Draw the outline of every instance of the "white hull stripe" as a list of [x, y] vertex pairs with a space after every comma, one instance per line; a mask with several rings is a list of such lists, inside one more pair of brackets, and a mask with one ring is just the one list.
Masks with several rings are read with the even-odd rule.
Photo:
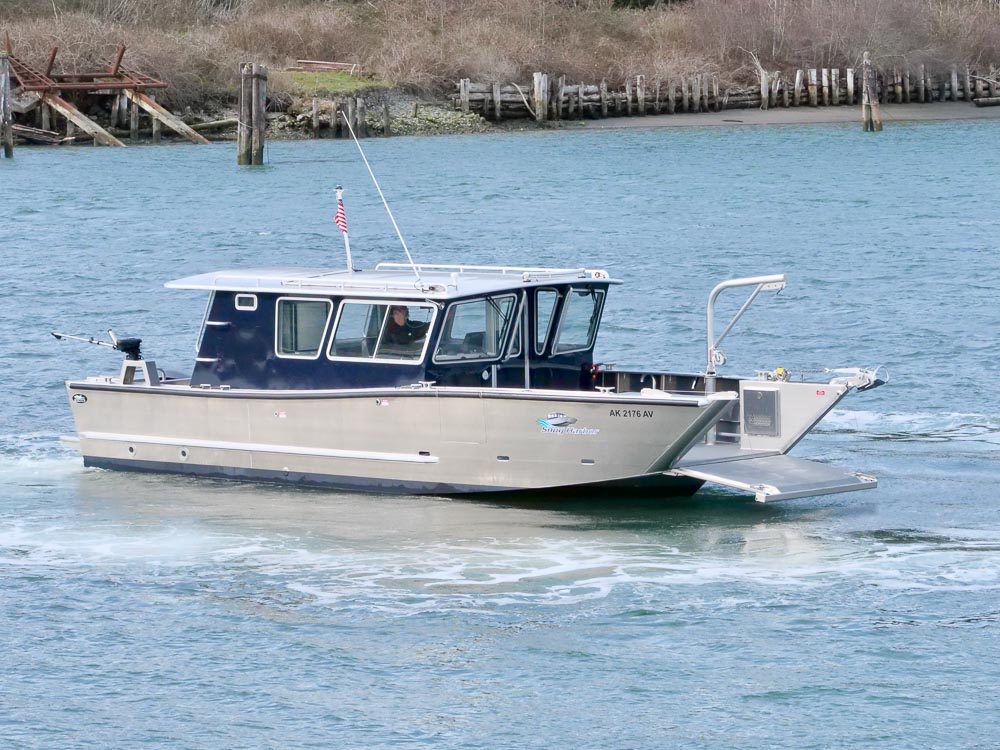
[[438, 463], [438, 456], [401, 453], [311, 448], [283, 445], [155, 437], [115, 433], [93, 432], [81, 432], [80, 437], [85, 440], [97, 440], [137, 444], [143, 444], [224, 450], [308, 456], [317, 457], [413, 463]]

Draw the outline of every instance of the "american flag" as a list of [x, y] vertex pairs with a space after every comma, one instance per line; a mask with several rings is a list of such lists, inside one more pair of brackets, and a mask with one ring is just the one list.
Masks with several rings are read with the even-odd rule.
[[334, 220], [342, 233], [347, 234], [348, 232], [346, 219], [346, 215], [342, 199], [338, 198], [337, 205], [337, 209]]

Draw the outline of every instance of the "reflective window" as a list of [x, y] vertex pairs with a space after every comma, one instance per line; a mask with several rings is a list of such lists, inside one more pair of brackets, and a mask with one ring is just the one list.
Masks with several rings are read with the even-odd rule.
[[328, 356], [334, 359], [369, 359], [417, 362], [422, 360], [427, 338], [436, 310], [435, 306], [398, 302], [380, 303], [345, 301], [341, 305]]
[[535, 352], [542, 355], [551, 329], [556, 306], [559, 296], [557, 291], [553, 289], [537, 289], [536, 294], [536, 316], [535, 339]]
[[253, 294], [237, 294], [235, 297], [235, 305], [236, 309], [250, 311], [255, 311], [257, 308], [257, 296]]
[[574, 288], [570, 289], [565, 300], [553, 348], [553, 354], [589, 349], [593, 344], [599, 324], [604, 296], [604, 291], [590, 288]]
[[473, 360], [493, 359], [499, 356], [514, 315], [515, 299], [512, 294], [499, 297], [489, 297], [451, 304], [447, 309], [441, 335], [434, 361]]
[[276, 343], [275, 350], [278, 355], [284, 357], [313, 359], [318, 356], [325, 334], [332, 306], [329, 300], [282, 298], [277, 303]]

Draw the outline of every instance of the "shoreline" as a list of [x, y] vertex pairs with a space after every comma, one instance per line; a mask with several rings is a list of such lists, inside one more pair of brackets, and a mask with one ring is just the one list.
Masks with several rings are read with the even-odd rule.
[[[559, 129], [608, 129], [723, 126], [800, 125], [853, 123], [861, 126], [860, 104], [843, 106], [772, 108], [767, 110], [755, 109], [740, 109], [694, 114], [652, 115], [594, 120], [560, 121]], [[1000, 119], [1000, 107], [977, 107], [971, 102], [959, 102], [920, 103], [881, 105], [882, 120], [885, 124], [909, 122], [979, 120]]]

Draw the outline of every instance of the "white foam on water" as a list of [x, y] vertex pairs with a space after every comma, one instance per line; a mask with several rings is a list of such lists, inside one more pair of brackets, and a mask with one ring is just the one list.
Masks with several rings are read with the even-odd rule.
[[872, 436], [891, 436], [916, 440], [936, 440], [959, 441], [965, 440], [1000, 444], [1000, 415], [971, 412], [884, 412], [835, 409], [818, 426], [815, 432], [846, 432]]

